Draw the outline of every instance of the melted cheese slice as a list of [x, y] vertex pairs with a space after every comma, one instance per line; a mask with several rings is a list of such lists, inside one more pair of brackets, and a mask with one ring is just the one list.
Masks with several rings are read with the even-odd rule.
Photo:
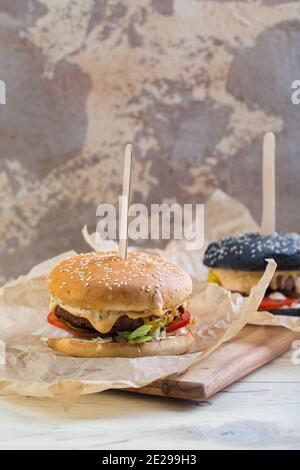
[[[209, 282], [216, 282], [226, 289], [248, 294], [250, 293], [252, 287], [258, 283], [263, 273], [258, 271], [241, 271], [219, 268], [211, 268], [209, 272], [208, 279]], [[298, 294], [300, 294], [300, 271], [276, 271], [270, 283], [270, 289], [277, 291], [284, 290], [284, 287], [288, 284], [288, 279], [292, 279], [294, 284], [293, 291]]]
[[159, 317], [165, 314], [167, 311], [174, 310], [176, 311], [179, 306], [177, 306], [172, 309], [150, 311], [138, 312], [131, 312], [123, 311], [119, 312], [109, 311], [100, 312], [95, 310], [82, 309], [66, 305], [54, 299], [51, 299], [50, 307], [50, 311], [54, 311], [57, 305], [59, 306], [73, 315], [87, 319], [96, 330], [102, 333], [108, 333], [112, 328], [118, 319], [123, 316], [126, 316], [132, 319], [144, 318], [155, 315]]

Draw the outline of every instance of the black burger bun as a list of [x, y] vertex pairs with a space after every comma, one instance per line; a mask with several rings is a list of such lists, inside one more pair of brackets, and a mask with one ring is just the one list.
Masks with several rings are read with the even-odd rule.
[[206, 250], [203, 262], [208, 267], [230, 269], [240, 271], [264, 271], [267, 263], [265, 259], [274, 259], [277, 264], [277, 269], [281, 271], [296, 270], [300, 270], [300, 235], [292, 233], [276, 233], [265, 236], [258, 233], [248, 233], [238, 236], [227, 237], [215, 242], [211, 243]]

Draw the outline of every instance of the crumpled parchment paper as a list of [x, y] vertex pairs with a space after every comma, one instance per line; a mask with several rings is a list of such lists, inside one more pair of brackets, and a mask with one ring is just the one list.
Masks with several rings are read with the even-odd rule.
[[[65, 356], [48, 348], [43, 338], [68, 334], [45, 323], [49, 305], [49, 297], [46, 285], [46, 275], [59, 260], [74, 255], [72, 251], [40, 264], [32, 269], [28, 274], [8, 283], [0, 289], [0, 389], [22, 395], [44, 397], [55, 397], [67, 410], [79, 395], [98, 392], [108, 389], [134, 388], [141, 387], [170, 375], [183, 372], [196, 362], [203, 359], [223, 343], [235, 336], [254, 315], [264, 295], [266, 289], [276, 269], [276, 263], [270, 260], [261, 281], [253, 288], [249, 297], [244, 299], [238, 294], [232, 294], [215, 284], [205, 284], [206, 270], [201, 261], [202, 253], [184, 252], [182, 242], [172, 241], [163, 252], [155, 250], [167, 258], [176, 262], [189, 271], [193, 278], [194, 284], [193, 294], [188, 307], [196, 321], [194, 327], [197, 339], [191, 350], [186, 354], [178, 356], [139, 358], [131, 359], [124, 358], [86, 359]], [[246, 231], [256, 231], [257, 227], [250, 214], [242, 205], [218, 189], [205, 206], [205, 234], [207, 243], [217, 238]], [[103, 248], [104, 242], [91, 235], [84, 228], [84, 237], [93, 248]]]
[[74, 255], [72, 251], [54, 259], [46, 261], [33, 269], [29, 274], [3, 286], [0, 291], [0, 389], [22, 395], [44, 397], [55, 397], [67, 410], [79, 395], [98, 392], [111, 388], [134, 388], [144, 386], [155, 380], [184, 371], [196, 362], [204, 358], [224, 342], [234, 337], [247, 322], [260, 303], [266, 288], [276, 268], [275, 261], [270, 261], [264, 274], [258, 285], [254, 287], [249, 297], [244, 300], [239, 294], [231, 294], [215, 284], [201, 283], [194, 278], [194, 291], [189, 307], [195, 319], [196, 342], [188, 353], [180, 356], [155, 357], [130, 359], [124, 358], [88, 359], [69, 357], [49, 349], [42, 337], [66, 334], [46, 323], [49, 300], [46, 283], [46, 276], [59, 259]]
[[[50, 325], [45, 325], [49, 299], [46, 284], [47, 273], [58, 260], [57, 258], [45, 262], [35, 268], [27, 275], [4, 286], [0, 292], [0, 339], [6, 350], [2, 354], [2, 364], [0, 368], [0, 388], [23, 395], [57, 398], [67, 409], [80, 394], [99, 392], [111, 388], [142, 387], [153, 381], [185, 370], [197, 361], [205, 357], [222, 344], [237, 334], [260, 303], [266, 288], [276, 268], [276, 264], [271, 260], [259, 284], [253, 289], [249, 298], [244, 299], [237, 294], [231, 294], [215, 284], [200, 284], [195, 279], [195, 288], [189, 307], [196, 320], [195, 328], [197, 339], [190, 352], [181, 356], [156, 357], [129, 359], [125, 358], [87, 359], [68, 357], [51, 350], [41, 338], [46, 334], [50, 336], [62, 333]], [[69, 256], [74, 253], [69, 253], [61, 257]]]

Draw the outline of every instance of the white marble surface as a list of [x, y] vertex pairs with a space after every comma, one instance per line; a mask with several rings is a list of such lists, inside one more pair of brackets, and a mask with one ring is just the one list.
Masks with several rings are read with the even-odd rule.
[[177, 449], [239, 449], [243, 448], [258, 449], [300, 449], [300, 365], [292, 365], [290, 351], [271, 363], [213, 397], [206, 402], [197, 403], [119, 392], [107, 392], [96, 395], [82, 397], [74, 407], [66, 414], [54, 400], [26, 398], [6, 395], [2, 391], [0, 411], [0, 449]]

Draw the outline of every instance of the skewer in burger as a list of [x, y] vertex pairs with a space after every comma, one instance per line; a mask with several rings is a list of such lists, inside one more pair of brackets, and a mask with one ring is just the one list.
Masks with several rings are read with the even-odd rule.
[[266, 259], [274, 259], [277, 264], [277, 270], [274, 275], [259, 309], [282, 315], [300, 315], [300, 236], [296, 234], [275, 233], [265, 236], [258, 233], [251, 233], [238, 236], [228, 237], [222, 239], [209, 245], [204, 256], [204, 264], [209, 268], [208, 281], [217, 283], [225, 288], [248, 296], [251, 289], [260, 279], [266, 266]]
[[162, 355], [178, 355], [186, 352], [194, 340], [190, 325], [191, 317], [186, 308], [186, 303], [192, 292], [192, 281], [187, 272], [177, 265], [157, 256], [139, 252], [129, 253], [127, 259], [122, 259], [114, 252], [93, 252], [72, 257], [59, 263], [48, 276], [48, 287], [51, 298], [51, 304], [48, 322], [58, 328], [63, 329], [70, 333], [67, 337], [49, 338], [48, 343], [51, 348], [69, 355], [80, 357], [132, 357]]

